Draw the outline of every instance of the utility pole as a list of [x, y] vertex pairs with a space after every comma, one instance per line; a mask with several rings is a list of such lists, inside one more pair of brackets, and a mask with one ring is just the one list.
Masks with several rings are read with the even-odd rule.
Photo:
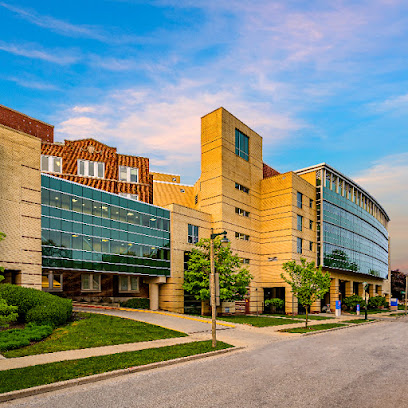
[[220, 233], [213, 233], [213, 228], [211, 228], [210, 245], [210, 293], [212, 317], [212, 347], [215, 348], [217, 343], [216, 338], [216, 309], [217, 305], [216, 298], [216, 277], [215, 270], [214, 247], [214, 239], [218, 236], [223, 235], [223, 238], [221, 240], [221, 244], [227, 244], [230, 242], [226, 236], [227, 234], [226, 230]]

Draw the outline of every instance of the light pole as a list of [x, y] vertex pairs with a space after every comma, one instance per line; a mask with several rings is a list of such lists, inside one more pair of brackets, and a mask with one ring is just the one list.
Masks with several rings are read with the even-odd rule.
[[226, 236], [227, 234], [226, 230], [220, 233], [214, 233], [211, 227], [210, 244], [210, 294], [211, 300], [212, 322], [212, 348], [216, 347], [216, 287], [216, 278], [214, 256], [214, 239], [218, 236], [224, 235], [221, 240], [221, 244], [226, 244], [230, 242]]

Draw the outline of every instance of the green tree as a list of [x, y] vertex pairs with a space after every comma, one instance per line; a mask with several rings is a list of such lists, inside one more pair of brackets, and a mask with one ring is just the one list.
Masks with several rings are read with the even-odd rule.
[[310, 307], [316, 300], [323, 298], [330, 288], [330, 277], [329, 273], [322, 273], [322, 266], [316, 267], [314, 261], [308, 263], [305, 258], [301, 258], [301, 263], [297, 264], [294, 260], [284, 263], [283, 268], [286, 272], [287, 275], [281, 274], [282, 279], [291, 286], [293, 295], [297, 297], [298, 301], [306, 308], [306, 315], [305, 324], [307, 329], [308, 321], [308, 315]]
[[[214, 256], [215, 272], [219, 272], [220, 298], [221, 301], [227, 301], [242, 300], [246, 294], [250, 282], [253, 277], [245, 267], [242, 267], [241, 258], [233, 254], [229, 244], [225, 247], [221, 245], [220, 239], [214, 239]], [[195, 297], [195, 299], [203, 301], [210, 299], [209, 279], [210, 271], [210, 239], [201, 239], [195, 246], [190, 253], [187, 268], [184, 274], [184, 278], [183, 289]]]
[[[15, 306], [8, 305], [6, 301], [2, 298], [0, 296], [0, 327], [7, 327], [9, 323], [10, 323], [17, 320], [18, 316], [17, 310], [19, 309]], [[1, 275], [4, 271], [4, 267], [0, 267], [0, 282], [4, 280], [5, 279], [3, 275]], [[6, 236], [3, 232], [0, 232], [0, 241], [2, 241]]]

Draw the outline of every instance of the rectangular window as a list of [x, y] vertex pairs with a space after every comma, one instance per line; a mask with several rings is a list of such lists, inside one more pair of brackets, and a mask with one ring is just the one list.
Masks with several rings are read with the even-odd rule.
[[139, 200], [139, 196], [137, 194], [123, 193], [119, 193], [119, 196], [127, 198], [138, 201]]
[[240, 157], [246, 160], [247, 162], [249, 159], [249, 137], [244, 134], [237, 129], [235, 129], [235, 153]]
[[313, 243], [311, 240], [309, 243], [309, 250], [312, 251], [313, 251]]
[[60, 157], [53, 156], [41, 155], [41, 171], [48, 172], [58, 173], [62, 173], [62, 158]]
[[198, 241], [199, 227], [191, 224], [188, 224], [188, 243], [196, 244]]
[[250, 236], [242, 233], [236, 232], [235, 233], [235, 238], [238, 239], [249, 241]]
[[238, 183], [235, 183], [235, 188], [246, 193], [249, 193], [249, 189], [246, 187], [245, 187]]
[[119, 276], [119, 292], [138, 292], [139, 290], [139, 278], [135, 276], [121, 276], [123, 275]]
[[139, 171], [138, 168], [123, 166], [119, 166], [119, 180], [122, 181], [134, 183], [138, 183], [138, 175]]
[[297, 207], [301, 209], [302, 207], [302, 200], [303, 194], [299, 192], [297, 192]]
[[63, 275], [59, 273], [55, 273], [51, 272], [46, 274], [42, 275], [42, 289], [45, 291], [62, 291], [63, 287], [62, 283], [62, 279]]
[[92, 291], [97, 292], [101, 291], [101, 275], [97, 274], [87, 273], [83, 274], [81, 274], [81, 290], [84, 291]]
[[297, 252], [298, 254], [302, 254], [302, 241], [304, 241], [300, 238], [297, 238]]
[[88, 177], [104, 178], [104, 163], [100, 162], [84, 160], [79, 159], [77, 163], [78, 167], [78, 175]]
[[312, 208], [313, 208], [313, 200], [311, 199], [309, 199], [309, 207]]
[[313, 230], [313, 221], [311, 220], [309, 220], [309, 229]]
[[303, 217], [299, 215], [297, 215], [297, 230], [302, 231]]
[[245, 217], [249, 217], [249, 212], [240, 208], [235, 207], [237, 208], [235, 208], [235, 213], [239, 215], [241, 215]]
[[242, 261], [243, 264], [249, 264], [250, 263], [250, 259], [246, 258], [243, 258]]

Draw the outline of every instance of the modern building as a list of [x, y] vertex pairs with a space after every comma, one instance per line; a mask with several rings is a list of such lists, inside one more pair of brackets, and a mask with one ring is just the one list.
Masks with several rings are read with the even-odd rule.
[[179, 175], [150, 172], [148, 158], [117, 154], [116, 149], [92, 139], [56, 143], [53, 139], [53, 127], [0, 105], [0, 137], [1, 165], [0, 231], [7, 233], [6, 240], [0, 242], [0, 265], [6, 266], [6, 281], [52, 292], [78, 300], [117, 301], [132, 297], [150, 298], [150, 307], [182, 313], [201, 306], [184, 292], [182, 286], [188, 253], [200, 238], [208, 238], [211, 232], [227, 231], [233, 251], [237, 253], [253, 276], [245, 301], [227, 305], [231, 311], [239, 308], [251, 314], [265, 311], [264, 300], [276, 297], [284, 299], [286, 313], [301, 313], [302, 309], [281, 276], [283, 263], [292, 259], [314, 261], [330, 273], [332, 280], [330, 291], [323, 300], [315, 303], [311, 311], [319, 311], [328, 305], [333, 310], [335, 301], [355, 293], [362, 295], [364, 282], [368, 282], [370, 296], [377, 294], [389, 295], [389, 239], [387, 229], [389, 218], [379, 203], [360, 186], [328, 165], [322, 164], [296, 171], [281, 173], [264, 163], [262, 155], [262, 137], [222, 107], [202, 117], [201, 138], [201, 176], [194, 185], [182, 184]]
[[302, 312], [289, 287], [281, 277], [283, 263], [292, 259], [299, 261], [301, 257], [321, 265], [332, 277], [331, 289], [324, 300], [313, 305], [312, 310], [319, 311], [325, 306], [334, 309], [335, 301], [355, 293], [362, 294], [362, 282], [369, 283], [370, 295], [381, 294], [389, 295], [388, 273], [389, 269], [387, 224], [389, 219], [385, 211], [376, 200], [352, 180], [325, 164], [282, 174], [262, 162], [262, 137], [222, 107], [202, 118], [201, 137], [201, 176], [193, 186], [180, 184], [179, 176], [154, 174], [154, 204], [168, 208], [171, 212], [171, 276], [160, 290], [160, 308], [181, 312], [190, 306], [191, 300], [184, 293], [182, 287], [186, 257], [197, 239], [209, 236], [211, 228], [216, 232], [226, 230], [231, 243], [232, 250], [240, 256], [254, 277], [248, 291], [246, 310], [252, 313], [264, 311], [264, 301], [269, 298], [278, 297], [285, 301], [285, 312], [290, 313]]
[[0, 107], [0, 145], [2, 153], [0, 183], [3, 194], [0, 203], [0, 231], [6, 232], [6, 239], [0, 243], [0, 264], [6, 267], [6, 281], [52, 292], [78, 300], [117, 301], [136, 296], [150, 299], [151, 308], [158, 309], [159, 285], [165, 282], [170, 273], [169, 246], [169, 211], [150, 204], [153, 200], [152, 178], [147, 158], [118, 154], [115, 149], [92, 139], [54, 143], [52, 126], [5, 107]]
[[43, 290], [62, 293], [75, 300], [105, 300], [117, 301], [132, 297], [150, 297], [154, 309], [158, 309], [158, 285], [165, 282], [170, 273], [169, 235], [170, 215], [168, 210], [112, 193], [46, 174], [41, 174], [41, 205], [42, 213], [41, 222], [42, 244]]

